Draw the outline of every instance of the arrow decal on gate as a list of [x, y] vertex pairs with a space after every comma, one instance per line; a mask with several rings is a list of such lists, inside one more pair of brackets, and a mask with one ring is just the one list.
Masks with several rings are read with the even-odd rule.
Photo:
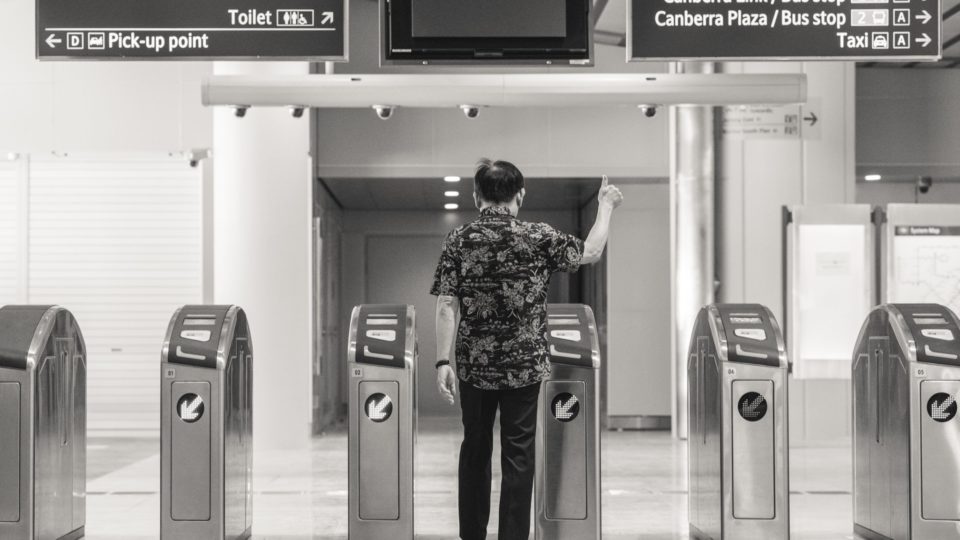
[[373, 421], [378, 423], [383, 422], [390, 418], [393, 408], [391, 397], [381, 393], [374, 393], [368, 397], [365, 403], [365, 411], [368, 418]]
[[569, 422], [573, 420], [577, 417], [580, 410], [579, 401], [575, 395], [568, 393], [560, 393], [552, 400], [551, 407], [553, 416], [560, 422]]
[[191, 423], [197, 422], [203, 415], [204, 411], [204, 402], [202, 397], [196, 394], [190, 393], [183, 395], [178, 401], [176, 410], [178, 415], [184, 422]]
[[947, 422], [953, 419], [957, 413], [957, 396], [944, 393], [935, 393], [930, 399], [927, 405], [928, 413], [932, 419], [938, 422]]

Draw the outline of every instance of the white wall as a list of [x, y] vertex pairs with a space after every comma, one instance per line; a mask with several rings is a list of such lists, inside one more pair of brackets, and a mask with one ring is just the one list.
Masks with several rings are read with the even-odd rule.
[[176, 151], [210, 147], [212, 142], [211, 111], [200, 106], [200, 79], [211, 71], [210, 63], [159, 62], [39, 62], [34, 57], [34, 37], [35, 3], [31, 0], [1, 0], [0, 5], [0, 150], [23, 152], [117, 152]]

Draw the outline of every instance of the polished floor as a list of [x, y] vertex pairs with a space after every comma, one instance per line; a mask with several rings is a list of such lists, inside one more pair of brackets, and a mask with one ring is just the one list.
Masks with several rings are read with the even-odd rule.
[[[687, 538], [686, 511], [685, 444], [661, 432], [604, 432], [603, 437], [603, 539], [670, 540]], [[345, 433], [334, 432], [314, 440], [311, 452], [276, 452], [255, 456], [254, 499], [254, 539], [345, 539], [347, 531], [347, 441]], [[88, 540], [143, 540], [159, 538], [159, 461], [157, 440], [92, 439], [89, 452]], [[849, 447], [794, 448], [791, 457], [791, 484], [792, 536], [793, 540], [851, 539], [851, 463]], [[456, 539], [456, 466], [458, 443], [456, 422], [421, 421], [418, 443], [416, 492], [416, 526], [418, 539]], [[496, 532], [495, 514], [489, 529]], [[499, 496], [495, 477], [494, 498]]]

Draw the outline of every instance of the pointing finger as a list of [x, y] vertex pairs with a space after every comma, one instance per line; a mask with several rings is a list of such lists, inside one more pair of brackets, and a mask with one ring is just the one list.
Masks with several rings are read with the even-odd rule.
[[602, 175], [602, 182], [601, 189], [603, 189], [607, 188], [609, 184], [609, 180], [607, 175]]

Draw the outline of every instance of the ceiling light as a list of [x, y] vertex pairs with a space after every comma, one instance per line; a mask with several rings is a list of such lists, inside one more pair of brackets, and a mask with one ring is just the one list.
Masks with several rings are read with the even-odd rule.
[[459, 197], [460, 193], [459, 191], [445, 191], [444, 194], [447, 197]]
[[443, 206], [447, 210], [455, 210], [459, 209], [459, 204], [455, 203], [448, 203]]
[[444, 179], [445, 182], [452, 183], [460, 182], [462, 177], [458, 176], [445, 176]]
[[882, 180], [882, 175], [878, 174], [868, 174], [863, 178], [867, 181], [873, 182]]

